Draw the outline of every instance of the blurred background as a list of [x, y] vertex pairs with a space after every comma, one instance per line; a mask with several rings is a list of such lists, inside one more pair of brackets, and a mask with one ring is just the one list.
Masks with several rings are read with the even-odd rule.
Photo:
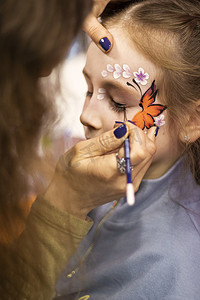
[[[82, 71], [85, 64], [86, 56], [86, 52], [90, 41], [84, 32], [81, 32], [72, 45], [71, 49], [62, 65], [60, 67], [60, 78], [59, 82], [60, 86], [60, 93], [57, 93], [55, 100], [58, 112], [59, 118], [50, 132], [42, 137], [39, 149], [40, 155], [47, 157], [53, 164], [56, 163], [61, 154], [62, 154], [78, 142], [85, 139], [83, 127], [79, 119], [81, 114], [87, 88]], [[53, 78], [54, 72], [49, 76]]]

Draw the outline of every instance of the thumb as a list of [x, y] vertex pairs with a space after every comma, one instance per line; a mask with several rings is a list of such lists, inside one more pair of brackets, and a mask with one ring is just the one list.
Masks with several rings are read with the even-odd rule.
[[152, 127], [148, 130], [147, 135], [150, 139], [151, 140], [154, 142], [158, 132], [158, 127], [152, 126], [154, 127]]
[[95, 16], [91, 13], [86, 19], [86, 20], [84, 23], [84, 30], [90, 37], [95, 43], [98, 47], [99, 49], [105, 53], [107, 53], [112, 49], [113, 43], [113, 38], [110, 32], [101, 24], [99, 22]]
[[127, 124], [122, 124], [122, 125], [110, 131], [106, 132], [99, 136], [91, 139], [89, 140], [83, 141], [75, 145], [77, 156], [77, 160], [80, 161], [80, 160], [98, 156], [108, 153], [120, 147], [125, 140], [128, 136], [129, 132], [129, 128], [125, 125]]

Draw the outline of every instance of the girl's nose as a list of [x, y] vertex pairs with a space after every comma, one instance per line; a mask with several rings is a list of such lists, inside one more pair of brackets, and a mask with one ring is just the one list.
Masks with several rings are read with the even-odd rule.
[[97, 130], [101, 129], [102, 125], [100, 114], [100, 112], [98, 108], [97, 107], [94, 102], [90, 101], [88, 101], [84, 106], [82, 112], [81, 117], [80, 115], [80, 120], [83, 125], [90, 128], [90, 129], [94, 129]]

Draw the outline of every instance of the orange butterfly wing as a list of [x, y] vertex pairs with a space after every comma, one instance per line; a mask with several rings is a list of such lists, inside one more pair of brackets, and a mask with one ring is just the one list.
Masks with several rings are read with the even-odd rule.
[[142, 129], [142, 130], [146, 127], [148, 129], [152, 127], [153, 125], [154, 127], [154, 120], [152, 116], [148, 114], [143, 111], [142, 112], [138, 112], [134, 117], [132, 120], [132, 122], [134, 122], [136, 126]]
[[157, 94], [158, 90], [157, 90], [155, 85], [155, 81], [154, 80], [151, 86], [143, 95], [141, 99], [139, 104], [142, 108], [142, 111], [139, 112], [133, 117], [132, 122], [134, 122], [137, 126], [143, 130], [146, 127], [148, 129], [154, 126], [154, 121], [155, 123], [154, 117], [156, 117], [160, 115], [167, 107], [163, 105], [159, 104], [152, 104], [155, 102], [155, 98]]

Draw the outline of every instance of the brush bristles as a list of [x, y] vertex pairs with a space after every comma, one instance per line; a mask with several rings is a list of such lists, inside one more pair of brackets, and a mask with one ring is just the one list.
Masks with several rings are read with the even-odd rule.
[[134, 188], [132, 183], [128, 183], [126, 189], [126, 194], [127, 202], [130, 206], [134, 205], [135, 201]]

